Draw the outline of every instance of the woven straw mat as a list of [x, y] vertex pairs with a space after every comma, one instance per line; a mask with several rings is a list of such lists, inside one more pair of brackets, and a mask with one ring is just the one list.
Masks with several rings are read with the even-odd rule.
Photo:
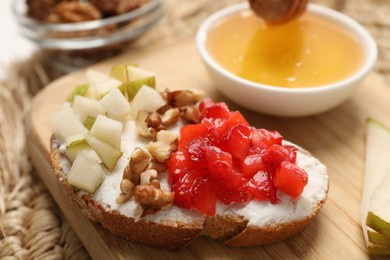
[[[9, 76], [7, 80], [0, 84], [0, 227], [0, 259], [89, 259], [90, 257], [45, 188], [31, 164], [26, 151], [26, 140], [24, 122], [24, 117], [28, 111], [32, 96], [42, 87], [59, 74], [53, 74], [42, 66], [37, 55], [33, 55], [29, 60], [20, 61], [5, 69]], [[225, 6], [240, 1], [234, 0], [221, 0], [217, 1], [197, 0], [166, 0], [166, 14], [162, 21], [153, 30], [138, 41], [137, 45], [146, 45], [161, 41], [170, 41], [193, 36], [196, 29], [202, 20], [211, 13]], [[375, 68], [386, 80], [390, 79], [390, 24], [390, 5], [387, 1], [375, 0], [315, 0], [314, 2], [334, 8], [347, 14], [354, 18], [367, 28], [376, 40], [379, 48], [379, 58]]]

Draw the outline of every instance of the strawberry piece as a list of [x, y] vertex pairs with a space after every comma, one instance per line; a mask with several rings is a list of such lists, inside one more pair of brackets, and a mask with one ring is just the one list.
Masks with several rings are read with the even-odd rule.
[[183, 151], [177, 151], [173, 153], [172, 154], [167, 163], [168, 171], [168, 181], [172, 186], [172, 184], [177, 182], [178, 181], [189, 171], [188, 162], [189, 159], [187, 153]]
[[227, 121], [227, 124], [228, 128], [231, 128], [236, 125], [244, 125], [250, 127], [249, 123], [246, 120], [239, 111], [233, 111], [235, 112], [230, 112], [230, 115]]
[[202, 100], [199, 105], [199, 110], [201, 114], [204, 114], [206, 110], [210, 107], [215, 104], [210, 98], [206, 98]]
[[209, 140], [213, 143], [219, 143], [227, 133], [228, 132], [227, 121], [225, 118], [206, 118], [202, 120], [202, 124], [204, 124], [208, 130], [209, 135], [208, 136]]
[[208, 179], [206, 178], [198, 178], [195, 182], [193, 188], [193, 198], [194, 206], [201, 212], [206, 214], [212, 217], [215, 213], [216, 199], [217, 199], [216, 194], [216, 188], [215, 184]]
[[299, 197], [303, 191], [304, 188], [308, 182], [308, 177], [307, 173], [303, 169], [292, 163], [287, 161], [283, 161], [276, 171], [273, 177], [273, 183], [276, 188], [280, 190], [294, 198]]
[[209, 175], [212, 180], [220, 186], [227, 189], [233, 189], [238, 187], [242, 185], [242, 182], [243, 184], [242, 178], [239, 173], [234, 170], [227, 162], [218, 160], [210, 164], [209, 171]]
[[200, 138], [204, 138], [208, 135], [208, 130], [204, 124], [190, 124], [183, 126], [180, 130], [179, 141], [178, 145], [178, 149], [180, 149], [184, 147], [189, 144], [189, 143], [195, 139]]
[[231, 154], [228, 153], [223, 151], [219, 148], [215, 146], [209, 146], [205, 148], [206, 154], [206, 160], [211, 164], [217, 161], [221, 161], [225, 162], [230, 166], [232, 166], [233, 163]]
[[219, 186], [217, 188], [217, 193], [216, 191], [217, 196], [224, 204], [228, 205], [232, 203], [232, 202], [243, 203], [249, 200], [249, 196], [248, 189], [246, 185], [242, 185], [242, 186], [232, 189], [225, 189]]
[[289, 152], [289, 161], [293, 163], [296, 163], [297, 149], [295, 146], [291, 145], [284, 145], [284, 146]]
[[244, 177], [249, 179], [253, 177], [254, 175], [260, 171], [266, 171], [267, 167], [266, 166], [262, 160], [261, 154], [250, 154], [242, 161], [240, 161], [240, 165], [239, 167], [240, 171]]
[[265, 129], [254, 129], [252, 134], [251, 143], [254, 146], [260, 146], [264, 145], [267, 147], [269, 147], [274, 144], [282, 145], [283, 137], [276, 131], [269, 131]]
[[172, 191], [174, 192], [175, 198], [175, 204], [180, 207], [188, 209], [193, 207], [194, 206], [193, 195], [192, 190], [196, 179], [200, 177], [198, 173], [195, 171], [190, 171], [186, 174], [180, 179], [171, 186]]
[[276, 194], [276, 189], [273, 185], [269, 175], [267, 172], [261, 171], [254, 175], [253, 177], [248, 183], [248, 192], [254, 197], [259, 200], [269, 200], [273, 203], [278, 203], [279, 201]]
[[206, 101], [201, 103], [199, 107], [201, 114], [201, 119], [206, 118], [223, 118], [227, 119], [230, 117], [230, 113], [228, 108], [226, 104], [224, 102], [214, 103]]
[[224, 142], [220, 144], [220, 148], [225, 151], [230, 153], [233, 157], [234, 158], [238, 160], [242, 160], [247, 156], [249, 149], [251, 132], [252, 132], [251, 128], [243, 125], [237, 125], [233, 127], [232, 127], [229, 132]]
[[279, 165], [284, 161], [289, 161], [290, 156], [289, 152], [286, 148], [282, 146], [277, 144], [273, 144], [266, 150], [262, 157], [263, 161], [266, 165], [268, 170], [272, 173], [274, 173], [274, 172]]

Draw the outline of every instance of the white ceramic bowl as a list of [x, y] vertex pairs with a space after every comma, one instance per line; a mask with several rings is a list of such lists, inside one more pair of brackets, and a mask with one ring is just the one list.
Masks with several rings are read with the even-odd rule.
[[205, 45], [209, 30], [217, 23], [223, 19], [236, 13], [249, 8], [248, 3], [242, 3], [230, 6], [215, 13], [206, 19], [202, 24], [198, 30], [196, 40], [198, 51], [211, 76], [214, 81], [216, 87], [226, 96], [233, 101], [249, 109], [262, 113], [279, 116], [304, 116], [316, 114], [323, 112], [335, 107], [340, 104], [351, 96], [358, 85], [372, 68], [376, 61], [377, 57], [377, 50], [376, 43], [367, 31], [359, 24], [349, 17], [331, 9], [321, 6], [312, 4], [308, 4], [307, 11], [320, 15], [337, 23], [341, 26], [354, 33], [360, 41], [364, 52], [364, 60], [360, 68], [352, 75], [341, 81], [331, 84], [316, 87], [302, 88], [287, 88], [271, 86], [254, 82], [241, 78], [226, 70], [215, 61], [208, 52]]

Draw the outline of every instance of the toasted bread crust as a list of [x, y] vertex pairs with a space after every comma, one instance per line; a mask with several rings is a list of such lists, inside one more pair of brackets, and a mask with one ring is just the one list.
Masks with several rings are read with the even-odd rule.
[[[116, 235], [138, 243], [146, 244], [154, 247], [168, 249], [178, 249], [184, 246], [199, 235], [205, 236], [222, 241], [226, 246], [243, 247], [256, 246], [268, 244], [284, 240], [303, 230], [316, 215], [325, 202], [326, 198], [319, 202], [313, 210], [310, 216], [299, 220], [260, 227], [248, 225], [248, 220], [241, 216], [235, 215], [207, 217], [203, 223], [197, 222], [185, 225], [178, 223], [171, 225], [148, 222], [143, 220], [137, 221], [114, 210], [108, 210], [88, 195], [81, 195], [70, 185], [66, 182], [66, 175], [62, 168], [60, 161], [63, 156], [58, 149], [52, 145], [51, 156], [52, 165], [63, 189], [66, 193], [73, 204], [80, 209], [83, 214], [92, 220], [99, 223]], [[300, 152], [307, 154], [311, 154], [299, 147]]]

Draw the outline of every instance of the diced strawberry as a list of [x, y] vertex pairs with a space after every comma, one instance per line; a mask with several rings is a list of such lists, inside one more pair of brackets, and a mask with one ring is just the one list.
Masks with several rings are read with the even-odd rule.
[[232, 111], [234, 112], [230, 112], [230, 115], [227, 121], [227, 124], [228, 128], [231, 128], [236, 125], [244, 125], [250, 127], [249, 123], [246, 120], [239, 111]]
[[216, 185], [211, 181], [207, 178], [198, 178], [195, 182], [193, 188], [193, 197], [194, 205], [199, 211], [208, 215], [212, 216], [215, 214], [216, 198]]
[[219, 143], [223, 138], [226, 134], [228, 130], [227, 123], [227, 119], [223, 118], [206, 118], [202, 120], [202, 124], [204, 124], [208, 130], [208, 137], [211, 142], [215, 143]]
[[254, 146], [264, 145], [268, 147], [274, 144], [282, 145], [282, 143], [283, 137], [276, 131], [269, 131], [265, 129], [254, 129], [252, 134], [251, 143]]
[[204, 114], [207, 109], [213, 105], [214, 105], [214, 103], [210, 98], [206, 98], [202, 100], [199, 105], [199, 110], [201, 114]]
[[178, 181], [189, 171], [188, 162], [189, 159], [187, 154], [183, 151], [177, 151], [173, 153], [169, 159], [167, 164], [168, 168], [168, 180], [171, 185], [177, 182]]
[[232, 203], [232, 202], [243, 203], [249, 200], [249, 196], [248, 189], [246, 185], [243, 185], [239, 187], [234, 189], [224, 189], [218, 185], [217, 190], [217, 196], [224, 204], [228, 205]]
[[194, 207], [193, 194], [192, 190], [195, 182], [198, 178], [201, 178], [197, 172], [195, 171], [191, 171], [186, 174], [180, 179], [171, 186], [172, 191], [174, 192], [175, 198], [175, 204], [180, 207], [182, 208], [186, 208], [188, 209]]
[[266, 165], [268, 170], [272, 173], [274, 173], [274, 172], [279, 165], [284, 161], [289, 161], [290, 155], [288, 150], [281, 145], [275, 144], [273, 144], [266, 150], [262, 157], [263, 161]]
[[276, 188], [280, 190], [294, 198], [299, 197], [303, 191], [304, 188], [308, 182], [308, 177], [307, 173], [303, 169], [292, 163], [287, 161], [283, 161], [276, 171], [273, 177], [273, 183]]
[[229, 132], [224, 142], [219, 145], [221, 149], [225, 151], [230, 153], [235, 159], [242, 160], [247, 156], [250, 144], [251, 128], [243, 125], [237, 125], [233, 127], [232, 127]]
[[254, 175], [253, 177], [248, 183], [248, 190], [250, 194], [254, 197], [259, 200], [269, 200], [273, 203], [278, 203], [279, 201], [276, 194], [276, 189], [273, 185], [269, 175], [267, 172], [261, 171]]
[[245, 178], [249, 179], [253, 177], [254, 175], [260, 171], [266, 171], [267, 169], [266, 165], [264, 163], [260, 154], [251, 154], [246, 157], [243, 161], [240, 161], [240, 171]]
[[226, 162], [229, 166], [232, 166], [233, 162], [232, 163], [232, 158], [231, 154], [228, 153], [223, 151], [219, 148], [215, 146], [209, 146], [205, 148], [206, 154], [206, 158], [210, 165], [211, 163], [218, 161], [222, 161]]
[[227, 162], [223, 161], [216, 161], [212, 163], [211, 162], [209, 169], [209, 175], [212, 180], [220, 186], [229, 189], [233, 189], [238, 187], [242, 185], [243, 181], [242, 178], [239, 173], [234, 170]]
[[203, 124], [190, 124], [182, 127], [180, 130], [179, 138], [178, 149], [180, 149], [187, 145], [192, 141], [197, 138], [205, 137], [208, 135], [208, 131], [207, 127]]
[[289, 152], [289, 161], [293, 163], [297, 162], [296, 161], [297, 149], [295, 146], [291, 145], [284, 145], [284, 146]]
[[228, 109], [227, 105], [223, 102], [216, 103], [210, 104], [212, 103], [204, 102], [206, 103], [201, 103], [199, 107], [200, 109], [201, 114], [201, 118], [223, 118], [228, 119], [230, 115], [229, 109]]
[[198, 138], [193, 140], [187, 145], [187, 151], [189, 155], [189, 162], [188, 162], [191, 168], [196, 169], [200, 171], [203, 170], [207, 170], [209, 164], [206, 157], [206, 148], [210, 145], [207, 138]]

